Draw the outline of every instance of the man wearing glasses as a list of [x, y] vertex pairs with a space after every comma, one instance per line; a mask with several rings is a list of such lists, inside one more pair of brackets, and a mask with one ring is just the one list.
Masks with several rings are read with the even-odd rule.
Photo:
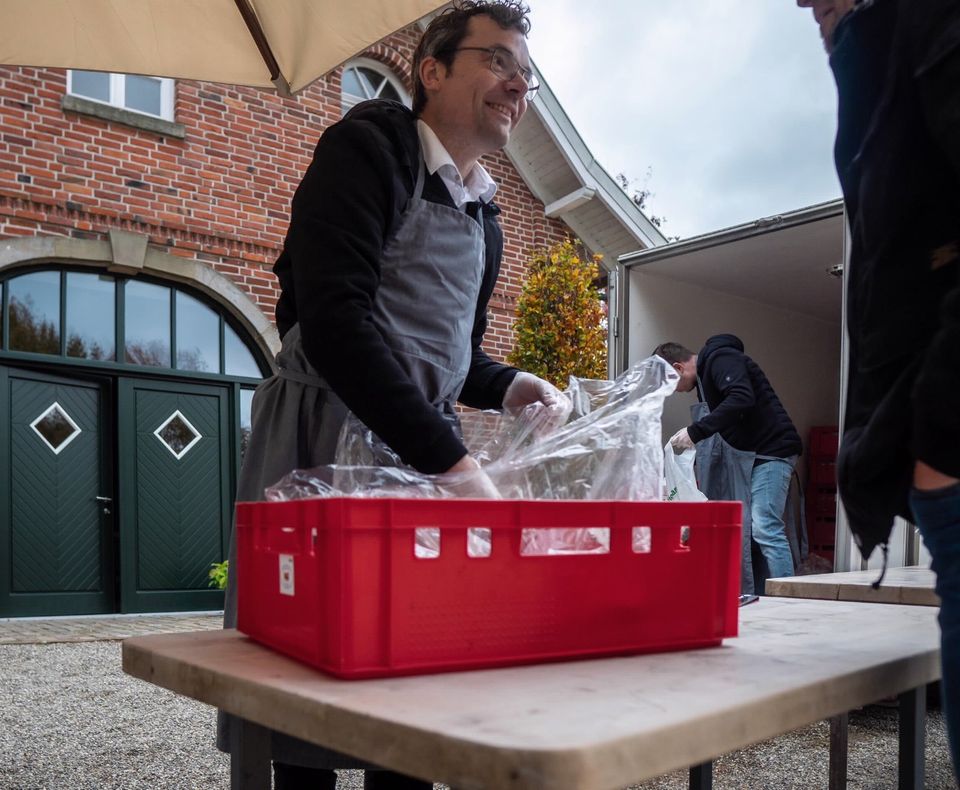
[[[455, 402], [478, 408], [513, 409], [540, 401], [554, 413], [563, 412], [564, 398], [553, 386], [533, 375], [492, 361], [480, 347], [486, 327], [486, 308], [499, 271], [503, 242], [493, 198], [497, 187], [478, 159], [504, 148], [537, 88], [526, 45], [528, 9], [516, 0], [460, 2], [432, 20], [414, 54], [414, 110], [393, 102], [372, 100], [355, 106], [343, 120], [326, 130], [293, 200], [291, 219], [282, 254], [274, 267], [282, 289], [275, 315], [283, 346], [277, 358], [278, 374], [260, 385], [253, 402], [253, 428], [238, 486], [238, 500], [260, 500], [265, 488], [293, 469], [334, 463], [338, 432], [350, 412], [371, 430], [405, 463], [424, 473], [459, 473], [460, 489], [481, 497], [498, 495], [455, 431]], [[275, 734], [273, 748], [275, 787], [335, 788], [334, 768], [357, 767], [357, 760]], [[367, 770], [364, 788], [429, 788], [433, 785], [385, 771]], [[235, 624], [235, 587], [227, 591], [225, 625]], [[229, 746], [227, 727], [219, 743]]]

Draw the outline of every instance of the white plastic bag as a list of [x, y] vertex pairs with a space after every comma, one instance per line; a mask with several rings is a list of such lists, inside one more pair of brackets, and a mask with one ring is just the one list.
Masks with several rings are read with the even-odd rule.
[[664, 448], [664, 473], [666, 484], [666, 501], [689, 501], [698, 502], [707, 501], [707, 497], [697, 488], [694, 470], [694, 464], [696, 453], [695, 449], [689, 449], [678, 455], [669, 443]]

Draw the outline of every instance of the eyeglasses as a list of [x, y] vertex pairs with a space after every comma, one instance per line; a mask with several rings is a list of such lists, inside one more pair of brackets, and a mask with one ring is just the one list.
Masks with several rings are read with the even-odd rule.
[[526, 97], [528, 100], [533, 98], [540, 87], [539, 81], [531, 69], [523, 68], [511, 52], [501, 47], [471, 47], [460, 47], [447, 51], [451, 52], [468, 51], [479, 51], [488, 53], [490, 57], [489, 68], [498, 77], [507, 81], [513, 80], [519, 73], [522, 77], [527, 87]]

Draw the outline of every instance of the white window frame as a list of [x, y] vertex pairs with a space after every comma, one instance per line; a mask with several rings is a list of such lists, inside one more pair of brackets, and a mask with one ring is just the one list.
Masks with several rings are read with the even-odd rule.
[[[374, 71], [387, 79], [390, 84], [401, 98], [406, 107], [412, 107], [412, 100], [403, 84], [393, 71], [387, 66], [372, 58], [361, 57], [352, 59], [343, 65], [341, 74], [351, 68], [366, 68]], [[367, 97], [357, 97], [352, 94], [345, 94], [341, 83], [341, 108], [343, 115], [356, 104], [367, 99]], [[350, 99], [349, 105], [345, 100], [348, 95]]]
[[[82, 431], [75, 421], [59, 403], [55, 401], [30, 423], [30, 427], [43, 442], [55, 455], [59, 455]], [[55, 448], [50, 442], [40, 431], [37, 426], [43, 419], [55, 409], [58, 410], [70, 426], [74, 429], [73, 433]]]
[[[166, 419], [161, 424], [153, 433], [153, 434], [160, 442], [179, 462], [203, 437], [199, 432], [178, 408]], [[173, 420], [179, 418], [194, 435], [194, 438], [189, 442], [177, 453], [161, 435], [161, 433]]]
[[88, 96], [84, 94], [74, 93], [73, 86], [73, 70], [67, 70], [67, 93], [86, 100], [118, 108], [128, 112], [169, 121], [174, 121], [174, 102], [175, 82], [172, 78], [157, 77], [150, 75], [143, 75], [160, 82], [161, 93], [160, 98], [161, 110], [160, 115], [125, 106], [125, 87], [127, 74], [121, 73], [109, 73], [109, 101], [105, 101]]

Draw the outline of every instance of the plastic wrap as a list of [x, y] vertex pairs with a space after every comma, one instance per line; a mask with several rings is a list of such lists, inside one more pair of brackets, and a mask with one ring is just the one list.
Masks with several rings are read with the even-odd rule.
[[[661, 419], [664, 399], [674, 392], [678, 377], [670, 365], [656, 355], [636, 363], [613, 382], [572, 378], [563, 394], [570, 402], [570, 415], [566, 423], [551, 431], [557, 416], [533, 405], [516, 414], [493, 412], [466, 412], [454, 423], [468, 449], [503, 498], [534, 499], [580, 499], [659, 500], [663, 498], [663, 453], [661, 443]], [[402, 464], [394, 452], [354, 417], [349, 417], [340, 434], [336, 465], [292, 472], [264, 492], [269, 501], [332, 496], [449, 498], [477, 495], [469, 474], [424, 475]], [[604, 541], [590, 530], [560, 530], [566, 534], [551, 537], [547, 551], [600, 551]], [[537, 551], [537, 535], [530, 538], [530, 552]]]

